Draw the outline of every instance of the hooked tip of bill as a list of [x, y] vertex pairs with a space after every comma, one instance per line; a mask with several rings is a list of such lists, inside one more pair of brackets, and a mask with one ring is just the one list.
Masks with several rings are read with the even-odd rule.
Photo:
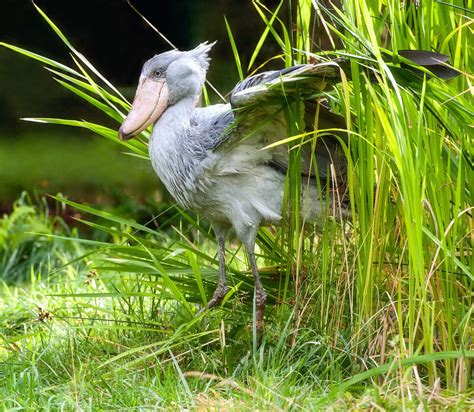
[[123, 126], [121, 126], [118, 131], [118, 137], [121, 141], [125, 141], [130, 139], [133, 135], [134, 134], [128, 133], [127, 133], [123, 130]]
[[126, 141], [131, 139], [137, 135], [138, 134], [136, 130], [132, 130], [131, 132], [126, 131], [123, 124], [122, 125], [118, 130], [117, 135], [119, 139], [123, 142], [127, 142]]

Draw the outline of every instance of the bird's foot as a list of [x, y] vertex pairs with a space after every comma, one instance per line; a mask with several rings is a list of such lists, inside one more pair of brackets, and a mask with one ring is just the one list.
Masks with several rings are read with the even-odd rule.
[[212, 308], [220, 304], [223, 300], [229, 291], [230, 289], [227, 285], [223, 284], [220, 284], [216, 289], [211, 300], [209, 301], [207, 305], [202, 308], [197, 312], [196, 316], [200, 315], [207, 310]]

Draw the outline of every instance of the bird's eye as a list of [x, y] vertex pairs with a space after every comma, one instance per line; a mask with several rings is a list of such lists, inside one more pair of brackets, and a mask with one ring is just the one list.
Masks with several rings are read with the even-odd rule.
[[163, 73], [162, 72], [161, 70], [156, 70], [154, 74], [156, 77], [161, 77]]

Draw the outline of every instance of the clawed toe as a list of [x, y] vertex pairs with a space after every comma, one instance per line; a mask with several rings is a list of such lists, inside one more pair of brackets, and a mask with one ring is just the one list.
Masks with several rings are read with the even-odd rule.
[[229, 291], [230, 289], [228, 286], [224, 285], [219, 285], [217, 289], [215, 291], [213, 295], [213, 298], [209, 301], [207, 305], [202, 308], [197, 312], [196, 316], [198, 316], [205, 312], [205, 311], [214, 307], [218, 305], [222, 302]]

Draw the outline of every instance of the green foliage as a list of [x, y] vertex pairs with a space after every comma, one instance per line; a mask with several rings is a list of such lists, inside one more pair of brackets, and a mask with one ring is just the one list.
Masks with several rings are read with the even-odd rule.
[[[206, 224], [182, 211], [172, 220], [173, 232], [164, 232], [114, 213], [74, 203], [62, 197], [58, 200], [103, 220], [82, 219], [84, 223], [107, 234], [112, 241], [77, 240], [94, 252], [75, 259], [86, 262], [88, 270], [77, 279], [66, 273], [55, 287], [50, 304], [58, 325], [16, 333], [25, 319], [7, 308], [4, 322], [17, 323], [3, 335], [7, 360], [5, 392], [19, 393], [18, 400], [6, 394], [9, 407], [51, 402], [55, 407], [62, 401], [47, 388], [73, 386], [75, 399], [68, 397], [66, 402], [86, 408], [89, 397], [101, 408], [152, 405], [159, 407], [198, 407], [201, 394], [211, 403], [231, 399], [221, 408], [307, 409], [334, 402], [335, 408], [426, 408], [438, 405], [469, 408], [469, 391], [472, 387], [472, 296], [474, 258], [472, 252], [472, 123], [474, 108], [469, 96], [472, 80], [472, 43], [469, 38], [471, 29], [463, 1], [410, 3], [343, 0], [341, 9], [311, 8], [314, 2], [300, 0], [293, 11], [288, 1], [290, 19], [282, 15], [283, 1], [273, 11], [257, 0], [254, 4], [264, 29], [247, 66], [238, 55], [239, 38], [233, 38], [230, 21], [227, 27], [239, 75], [256, 67], [261, 49], [269, 42], [276, 42], [286, 65], [325, 57], [325, 53], [313, 54], [315, 36], [326, 36], [331, 44], [340, 45], [339, 54], [350, 58], [349, 67], [341, 67], [342, 83], [332, 91], [319, 93], [335, 110], [345, 115], [348, 129], [349, 194], [353, 213], [350, 223], [338, 217], [325, 220], [316, 236], [298, 216], [301, 195], [299, 151], [302, 144], [319, 144], [318, 135], [303, 134], [297, 105], [285, 106], [290, 125], [288, 144], [291, 158], [286, 191], [288, 222], [281, 230], [262, 229], [258, 240], [262, 277], [270, 297], [266, 335], [260, 348], [251, 348], [250, 305], [252, 286], [241, 250], [232, 243], [227, 250], [232, 290], [222, 308], [194, 318], [195, 309], [205, 303], [215, 285], [217, 266], [214, 241]], [[39, 11], [73, 54], [75, 69], [10, 45], [3, 45], [49, 65], [60, 84], [118, 122], [128, 105], [117, 90], [76, 50], [53, 23]], [[445, 52], [462, 75], [448, 82], [421, 76], [401, 77], [399, 50], [415, 48]], [[79, 120], [39, 119], [43, 122], [86, 128], [122, 146], [113, 129]], [[146, 131], [139, 140], [124, 144], [133, 155], [146, 159]], [[14, 363], [20, 346], [26, 349], [20, 363]], [[443, 396], [457, 394], [451, 405]], [[66, 233], [49, 239], [70, 238]], [[97, 396], [96, 384], [104, 390]]]

